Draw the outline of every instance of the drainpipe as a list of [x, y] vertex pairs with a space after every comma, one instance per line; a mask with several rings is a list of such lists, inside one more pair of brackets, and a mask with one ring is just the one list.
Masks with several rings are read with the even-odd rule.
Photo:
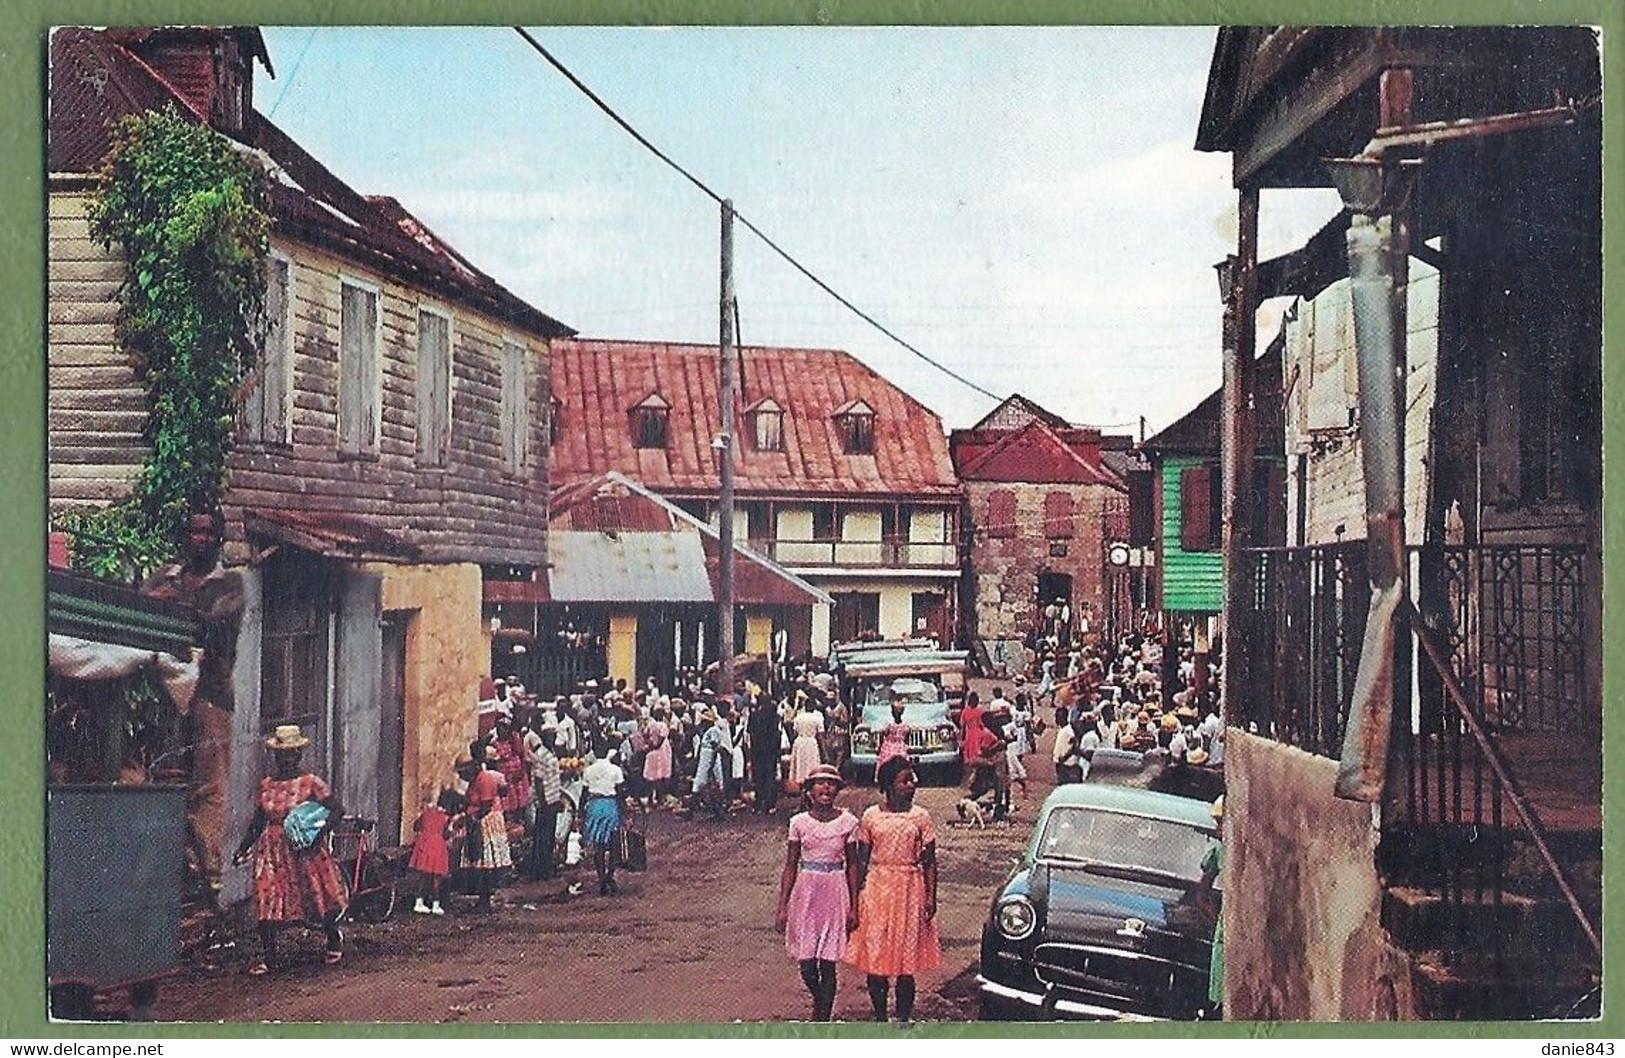
[[[1346, 239], [1350, 271], [1358, 368], [1360, 431], [1367, 527], [1367, 560], [1371, 597], [1335, 789], [1337, 797], [1368, 802], [1380, 800], [1385, 780], [1390, 731], [1399, 701], [1408, 703], [1409, 669], [1396, 650], [1401, 635], [1410, 645], [1404, 624], [1408, 595], [1404, 508], [1405, 302], [1408, 257], [1407, 207], [1414, 161], [1386, 161], [1380, 149], [1358, 158], [1329, 160], [1332, 177], [1351, 217]], [[1409, 113], [1410, 71], [1390, 69], [1381, 76], [1382, 126], [1403, 125]]]

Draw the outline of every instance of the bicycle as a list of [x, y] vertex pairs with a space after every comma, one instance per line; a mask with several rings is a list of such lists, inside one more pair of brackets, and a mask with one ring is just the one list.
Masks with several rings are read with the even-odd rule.
[[388, 919], [394, 909], [400, 869], [399, 856], [375, 848], [376, 821], [352, 816], [344, 816], [332, 827], [333, 853], [341, 868], [349, 893], [349, 904], [345, 916], [356, 915], [370, 923], [379, 923]]

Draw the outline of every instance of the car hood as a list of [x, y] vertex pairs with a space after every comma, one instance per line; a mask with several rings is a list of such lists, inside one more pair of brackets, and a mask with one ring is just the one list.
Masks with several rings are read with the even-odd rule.
[[[950, 723], [946, 702], [905, 703], [903, 722], [911, 727], [920, 728], [938, 727]], [[893, 721], [889, 705], [866, 706], [862, 710], [859, 725], [874, 730], [882, 729]]]
[[1109, 947], [1157, 951], [1170, 956], [1193, 945], [1206, 946], [1212, 939], [1213, 921], [1198, 911], [1193, 901], [1195, 887], [1168, 881], [1153, 881], [1105, 875], [1076, 866], [1040, 862], [1028, 872], [1024, 884], [1033, 903], [1043, 906], [1043, 941], [1094, 943]]

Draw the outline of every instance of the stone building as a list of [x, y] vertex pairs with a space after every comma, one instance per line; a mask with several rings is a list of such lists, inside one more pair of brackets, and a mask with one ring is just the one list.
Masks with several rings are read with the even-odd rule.
[[993, 664], [1007, 663], [1015, 648], [1036, 626], [1045, 607], [1061, 600], [1071, 617], [1071, 630], [1103, 613], [1108, 514], [1122, 505], [1127, 485], [1103, 463], [1099, 430], [1074, 426], [1022, 396], [1014, 394], [973, 427], [950, 434], [950, 452], [965, 493], [966, 557], [963, 606], [967, 638], [983, 643]]

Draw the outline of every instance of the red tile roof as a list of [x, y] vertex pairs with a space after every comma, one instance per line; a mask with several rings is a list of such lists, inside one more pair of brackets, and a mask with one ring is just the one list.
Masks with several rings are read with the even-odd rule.
[[[401, 281], [456, 300], [546, 338], [572, 334], [573, 330], [523, 301], [459, 255], [393, 198], [358, 194], [263, 116], [250, 112], [237, 139], [269, 162], [274, 220], [277, 230], [294, 237], [324, 245]], [[92, 174], [98, 170], [109, 146], [109, 129], [120, 117], [173, 105], [184, 115], [201, 122], [206, 120], [160, 72], [118, 41], [137, 42], [142, 36], [137, 32], [63, 27], [52, 34], [47, 153], [52, 175]]]
[[[736, 439], [735, 488], [741, 496], [874, 495], [953, 495], [958, 488], [939, 416], [850, 355], [840, 350], [754, 347], [740, 349], [741, 389], [734, 404], [742, 410], [768, 397], [783, 408], [783, 452], [756, 451], [752, 425], [741, 410], [733, 431]], [[575, 339], [552, 344], [551, 383], [562, 417], [551, 463], [555, 479], [563, 480], [620, 470], [660, 493], [678, 497], [715, 494], [719, 487], [719, 472], [711, 443], [719, 432], [719, 352], [714, 345]], [[633, 448], [629, 419], [630, 409], [654, 393], [669, 403], [668, 442], [664, 451]], [[845, 455], [834, 414], [858, 400], [874, 410], [874, 454]]]

